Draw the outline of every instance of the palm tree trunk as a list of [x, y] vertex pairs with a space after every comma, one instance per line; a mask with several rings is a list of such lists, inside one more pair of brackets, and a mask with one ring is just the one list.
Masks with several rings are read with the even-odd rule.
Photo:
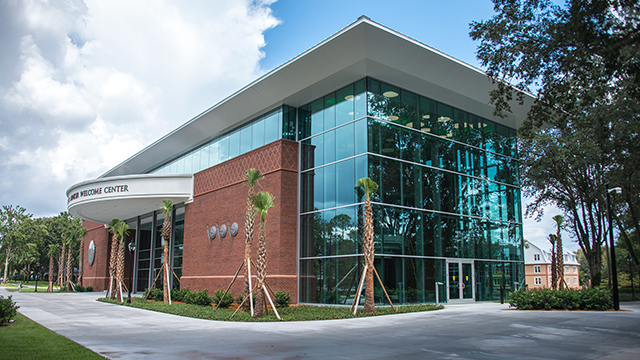
[[53, 290], [53, 283], [54, 263], [54, 258], [52, 255], [49, 259], [49, 275], [48, 277], [49, 283], [48, 287], [47, 292], [52, 292]]
[[[266, 241], [265, 226], [264, 222], [262, 222], [260, 231], [260, 235], [258, 247], [257, 264], [257, 282], [256, 286], [257, 290], [256, 299], [256, 305], [254, 314], [254, 318], [261, 318], [263, 315], [263, 309], [265, 302], [264, 292], [262, 290], [265, 278], [266, 278]], [[250, 301], [253, 299], [249, 299]]]
[[79, 252], [78, 261], [79, 265], [78, 270], [78, 276], [77, 283], [81, 285], [83, 285], [82, 277], [83, 275], [83, 263], [84, 243], [84, 238], [83, 236], [80, 240]]
[[564, 276], [564, 257], [561, 236], [560, 238], [560, 234], [558, 234], [556, 241], [556, 259], [557, 263], [558, 281], [558, 289], [561, 289], [560, 290], [564, 288], [563, 284]]
[[66, 281], [67, 291], [69, 291], [73, 290], [71, 283], [73, 279], [72, 255], [72, 250], [70, 246], [67, 252], [67, 257], [66, 270], [67, 268], [66, 275]]
[[121, 285], [123, 284], [124, 280], [124, 241], [121, 241], [118, 247], [117, 253], [116, 274], [115, 279], [116, 277], [116, 289], [117, 293], [116, 298], [121, 299], [123, 295], [121, 289], [122, 289]]
[[[250, 201], [251, 191], [247, 200], [245, 219], [245, 240], [244, 263], [245, 264], [244, 271], [244, 281], [243, 294], [242, 292], [243, 299], [250, 296], [249, 271], [250, 261], [252, 249], [252, 240], [254, 231], [255, 219], [255, 208]], [[251, 303], [249, 298], [249, 301], [245, 301], [241, 309], [246, 312], [250, 311]]]
[[366, 281], [365, 297], [364, 312], [369, 313], [375, 312], [374, 297], [374, 280], [373, 276], [374, 256], [373, 229], [372, 206], [369, 196], [365, 201], [365, 222], [364, 245], [364, 251], [365, 263], [367, 266], [365, 281]]
[[[162, 230], [164, 240], [163, 255], [163, 259], [165, 267], [169, 266], [169, 246], [171, 234], [171, 221], [169, 215], [165, 215]], [[169, 282], [169, 275], [168, 268], [164, 268], [163, 271], [163, 303], [170, 303]]]
[[110, 280], [108, 298], [115, 299], [115, 291], [114, 285], [116, 278], [117, 260], [118, 242], [118, 238], [115, 233], [112, 238], [112, 244], [110, 254], [110, 264], [109, 266]]
[[63, 244], [60, 256], [59, 266], [58, 272], [60, 273], [58, 274], [59, 280], [60, 289], [62, 292], [64, 288], [65, 289], [64, 283], [65, 259], [66, 248], [66, 244], [63, 243]]

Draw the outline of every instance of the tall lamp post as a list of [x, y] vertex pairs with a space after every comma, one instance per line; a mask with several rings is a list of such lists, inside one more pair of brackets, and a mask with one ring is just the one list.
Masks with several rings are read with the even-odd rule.
[[632, 291], [632, 300], [635, 301], [635, 296], [633, 280], [632, 263], [632, 259], [630, 255], [626, 255], [628, 256], [626, 257], [629, 265], [630, 278]]
[[131, 303], [132, 282], [133, 276], [133, 261], [136, 245], [132, 240], [128, 245], [128, 248], [130, 252], [130, 276], [128, 296], [127, 303]]
[[609, 188], [609, 184], [607, 184], [607, 200], [608, 220], [610, 228], [610, 263], [612, 276], [613, 298], [613, 306], [614, 310], [619, 311], [619, 301], [618, 284], [616, 263], [615, 248], [613, 233], [612, 213], [611, 209], [610, 198], [610, 194], [613, 190], [619, 195], [622, 191], [621, 187]]
[[40, 264], [38, 261], [36, 264], [36, 271], [35, 278], [36, 276], [35, 292], [37, 292], [38, 278], [39, 276]]

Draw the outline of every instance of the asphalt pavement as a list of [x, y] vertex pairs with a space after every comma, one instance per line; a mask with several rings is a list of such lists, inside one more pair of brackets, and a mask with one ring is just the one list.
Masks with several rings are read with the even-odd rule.
[[0, 295], [11, 295], [20, 307], [19, 312], [48, 328], [106, 357], [113, 359], [424, 359], [631, 359], [640, 359], [640, 302], [621, 303], [621, 311], [592, 312], [588, 311], [524, 311], [510, 310], [507, 305], [485, 302], [449, 305], [444, 310], [353, 319], [300, 322], [257, 323], [223, 322], [188, 318], [98, 302], [97, 298], [105, 295], [101, 293], [17, 293], [0, 289]]

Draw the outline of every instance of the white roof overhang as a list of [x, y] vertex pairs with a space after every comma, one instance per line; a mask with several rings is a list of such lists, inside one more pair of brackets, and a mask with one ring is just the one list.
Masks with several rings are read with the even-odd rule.
[[167, 161], [235, 128], [262, 114], [283, 104], [299, 107], [350, 83], [367, 76], [378, 79], [497, 122], [512, 128], [519, 128], [534, 99], [527, 94], [524, 105], [512, 104], [513, 113], [504, 119], [493, 116], [493, 106], [489, 106], [489, 91], [495, 87], [484, 72], [421, 43], [376, 23], [364, 16], [355, 22], [314, 47], [249, 84], [107, 172], [101, 177], [146, 173]]
[[163, 205], [163, 199], [171, 199], [173, 203], [190, 202], [193, 197], [193, 175], [180, 175], [148, 174], [143, 175], [117, 176], [82, 182], [74, 185], [67, 190], [68, 211], [71, 215], [94, 222], [106, 224], [115, 218], [124, 220], [156, 210], [161, 209]]

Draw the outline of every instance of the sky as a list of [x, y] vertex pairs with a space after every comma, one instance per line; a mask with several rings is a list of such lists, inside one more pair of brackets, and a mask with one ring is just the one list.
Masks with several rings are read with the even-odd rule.
[[[414, 1], [338, 0], [140, 0], [133, 1], [113, 0], [0, 1], [0, 123], [0, 205], [23, 206], [36, 217], [52, 216], [66, 210], [66, 189], [81, 181], [94, 179], [258, 77], [307, 50], [353, 22], [362, 15], [474, 66], [480, 67], [475, 57], [476, 44], [469, 37], [469, 22], [489, 19], [494, 12], [491, 0]], [[539, 223], [525, 218], [524, 238], [547, 248], [546, 235], [555, 231], [551, 217], [560, 212], [551, 208]], [[578, 246], [565, 240], [567, 249], [575, 250]]]

